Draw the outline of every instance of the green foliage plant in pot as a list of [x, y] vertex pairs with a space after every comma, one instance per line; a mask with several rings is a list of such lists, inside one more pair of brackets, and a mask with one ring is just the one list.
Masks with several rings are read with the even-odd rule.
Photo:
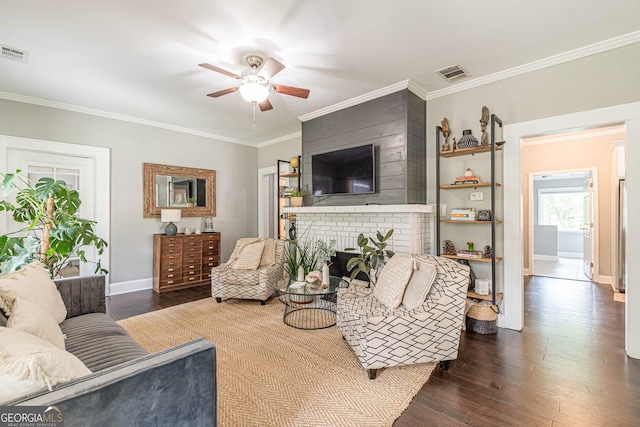
[[303, 198], [305, 194], [305, 192], [300, 190], [301, 189], [293, 189], [291, 192], [291, 206], [294, 207], [301, 207], [303, 203]]
[[[80, 218], [76, 214], [81, 204], [78, 192], [69, 189], [64, 181], [50, 178], [40, 178], [36, 183], [23, 175], [17, 169], [16, 173], [0, 174], [2, 181], [0, 188], [2, 195], [0, 202], [0, 211], [10, 215], [15, 222], [23, 225], [21, 229], [0, 236], [0, 273], [14, 271], [25, 265], [34, 261], [40, 261], [54, 278], [58, 277], [60, 269], [67, 265], [71, 257], [77, 257], [83, 262], [90, 262], [86, 259], [84, 247], [94, 245], [99, 256], [107, 246], [106, 241], [95, 234], [95, 221]], [[95, 272], [102, 274], [108, 273], [97, 260]]]
[[290, 241], [285, 246], [285, 269], [286, 273], [289, 277], [291, 282], [296, 281], [299, 267], [302, 266], [305, 276], [310, 272], [315, 270], [318, 263], [322, 261], [320, 252], [315, 250], [315, 244], [310, 240], [300, 240], [296, 241]]
[[[353, 279], [361, 272], [365, 273], [369, 278], [370, 283], [375, 285], [378, 274], [386, 262], [394, 255], [393, 251], [386, 249], [388, 240], [393, 234], [394, 230], [390, 229], [384, 236], [380, 231], [377, 231], [375, 240], [373, 237], [367, 238], [362, 233], [358, 235], [357, 243], [361, 253], [347, 261], [347, 270], [351, 272], [350, 278]], [[345, 251], [355, 251], [357, 248], [346, 248]]]

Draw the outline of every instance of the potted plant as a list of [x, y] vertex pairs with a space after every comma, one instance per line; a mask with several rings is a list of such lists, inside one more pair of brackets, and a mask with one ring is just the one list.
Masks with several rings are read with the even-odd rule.
[[[387, 245], [387, 241], [393, 234], [394, 230], [390, 229], [384, 236], [380, 231], [377, 230], [376, 239], [365, 237], [362, 233], [358, 235], [357, 243], [360, 249], [360, 254], [348, 260], [347, 265], [347, 270], [351, 272], [351, 279], [355, 278], [358, 273], [363, 272], [369, 277], [370, 283], [375, 285], [376, 280], [380, 271], [384, 265], [394, 254], [394, 252], [386, 249]], [[357, 248], [346, 248], [345, 251], [353, 251]]]
[[[88, 245], [95, 246], [98, 254], [102, 254], [107, 245], [106, 241], [95, 234], [94, 221], [81, 218], [76, 215], [81, 202], [77, 191], [69, 189], [64, 181], [50, 178], [40, 178], [36, 183], [23, 175], [17, 169], [16, 173], [0, 174], [2, 181], [0, 185], [3, 200], [0, 200], [0, 211], [7, 211], [16, 223], [24, 224], [23, 228], [0, 236], [0, 272], [10, 272], [34, 261], [40, 261], [54, 278], [58, 276], [60, 269], [66, 266], [72, 256], [76, 256], [83, 262], [87, 262], [84, 247]], [[108, 273], [97, 260], [95, 273]], [[15, 194], [15, 201], [6, 199]]]
[[303, 203], [303, 198], [305, 194], [305, 192], [304, 192], [299, 189], [293, 189], [291, 192], [291, 206], [296, 207], [301, 207]]
[[191, 197], [187, 199], [187, 203], [186, 206], [189, 207], [194, 207], [195, 205], [195, 201], [196, 201], [195, 197]]

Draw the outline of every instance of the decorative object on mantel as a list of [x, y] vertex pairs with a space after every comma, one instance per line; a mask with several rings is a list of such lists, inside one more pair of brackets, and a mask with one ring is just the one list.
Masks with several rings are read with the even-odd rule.
[[456, 249], [454, 243], [450, 240], [444, 240], [442, 244], [442, 253], [445, 255], [456, 255]]
[[469, 129], [463, 131], [463, 136], [458, 140], [457, 145], [457, 149], [463, 149], [476, 147], [480, 144], [478, 144], [478, 140], [472, 135], [472, 131]]
[[213, 217], [211, 216], [206, 216], [204, 220], [204, 232], [207, 233], [214, 232], [213, 219]]
[[177, 226], [173, 223], [181, 220], [181, 209], [161, 209], [161, 222], [169, 222], [165, 228], [165, 235], [170, 236], [175, 236], [177, 233]]
[[291, 240], [296, 240], [297, 231], [296, 228], [295, 222], [292, 222], [288, 232], [290, 241]]
[[442, 133], [445, 139], [445, 141], [443, 145], [442, 146], [441, 151], [449, 151], [450, 149], [449, 143], [448, 141], [450, 134], [450, 130], [449, 123], [447, 118], [444, 118], [441, 123], [442, 125]]
[[492, 249], [490, 245], [486, 245], [484, 248], [483, 254], [483, 258], [491, 258], [492, 256]]
[[480, 121], [481, 125], [481, 130], [482, 132], [480, 146], [483, 147], [489, 145], [489, 136], [486, 130], [486, 128], [490, 118], [490, 113], [488, 107], [484, 106], [482, 108], [482, 112]]

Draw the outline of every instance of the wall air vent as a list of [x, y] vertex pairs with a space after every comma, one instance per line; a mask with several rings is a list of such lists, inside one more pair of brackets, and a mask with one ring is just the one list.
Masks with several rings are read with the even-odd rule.
[[453, 65], [436, 71], [435, 72], [449, 82], [452, 82], [459, 79], [470, 76], [461, 66], [457, 65]]
[[13, 48], [4, 45], [0, 45], [0, 56], [3, 58], [10, 59], [22, 62], [27, 63], [28, 56], [28, 52]]

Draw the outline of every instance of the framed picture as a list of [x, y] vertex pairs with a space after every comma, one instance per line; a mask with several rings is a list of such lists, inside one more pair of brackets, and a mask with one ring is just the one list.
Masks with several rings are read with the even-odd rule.
[[480, 221], [491, 221], [492, 215], [491, 210], [479, 210], [477, 216], [477, 220]]

